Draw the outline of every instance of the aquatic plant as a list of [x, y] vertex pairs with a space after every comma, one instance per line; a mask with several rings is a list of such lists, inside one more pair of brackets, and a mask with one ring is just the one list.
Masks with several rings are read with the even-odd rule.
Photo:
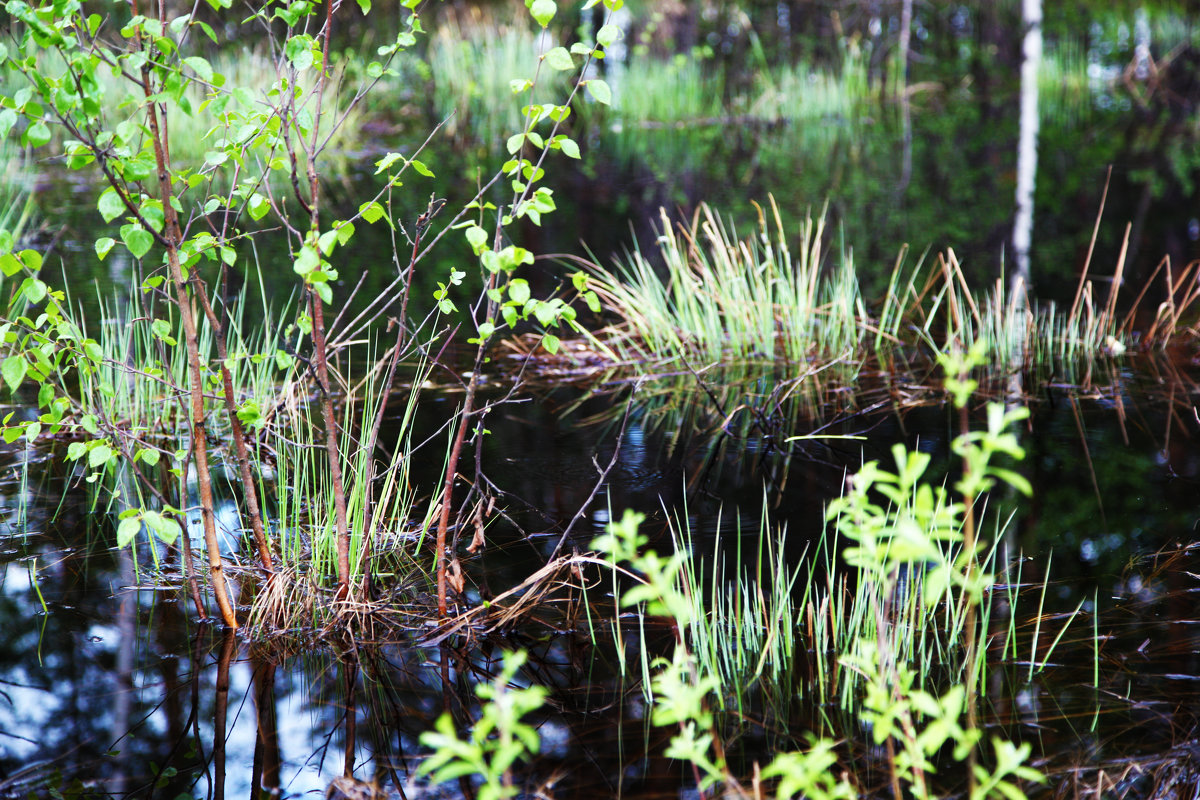
[[[1043, 364], [1066, 364], [1119, 356], [1135, 343], [1131, 322], [1150, 285], [1143, 288], [1124, 318], [1117, 313], [1124, 258], [1117, 262], [1115, 278], [1107, 295], [1100, 299], [1085, 267], [1072, 308], [1065, 314], [1053, 303], [1041, 306], [1024, 292], [1010, 292], [1001, 278], [984, 293], [973, 290], [953, 249], [906, 269], [903, 250], [893, 267], [884, 299], [876, 305], [865, 300], [849, 248], [835, 251], [836, 264], [828, 264], [824, 216], [806, 217], [800, 226], [796, 257], [774, 201], [769, 218], [758, 205], [758, 229], [753, 236], [738, 237], [707, 205], [701, 205], [690, 224], [674, 226], [663, 211], [655, 259], [637, 249], [615, 270], [587, 263], [592, 288], [621, 323], [606, 331], [604, 340], [622, 362], [650, 375], [686, 364], [697, 373], [716, 365], [757, 365], [770, 369], [843, 362], [855, 365], [874, 355], [885, 361], [895, 350], [923, 346], [938, 351], [956, 343], [979, 342], [985, 347], [987, 367], [1001, 375]], [[1161, 345], [1186, 326], [1185, 314], [1195, 310], [1200, 294], [1189, 277], [1197, 266], [1191, 264], [1176, 277], [1167, 259], [1149, 280], [1164, 274], [1168, 300], [1159, 307], [1154, 324], [1137, 339], [1145, 346]]]
[[[998, 454], [1020, 460], [1024, 453], [1008, 428], [1028, 412], [991, 404], [985, 431], [963, 430], [953, 443], [965, 466], [953, 493], [926, 480], [929, 455], [894, 447], [895, 473], [871, 461], [849, 480], [847, 492], [827, 508], [826, 520], [848, 546], [839, 556], [852, 571], [857, 593], [846, 593], [846, 583], [831, 577], [828, 594], [810, 584], [803, 599], [811, 652], [834, 660], [817, 669], [817, 681], [838, 689], [849, 721], [826, 732], [833, 737], [866, 737], [886, 751], [886, 770], [894, 796], [936, 797], [933, 759], [951, 747], [954, 760], [966, 764], [970, 798], [1018, 796], [1022, 783], [1042, 781], [1041, 774], [1025, 764], [1032, 748], [992, 736], [987, 767], [978, 754], [984, 731], [976, 716], [977, 687], [984, 664], [976, 616], [994, 581], [979, 562], [974, 500], [1000, 482], [1026, 492], [1030, 486], [1019, 474], [996, 464]], [[789, 600], [795, 572], [773, 573], [771, 601], [762, 597], [760, 581], [736, 582], [733, 604], [712, 603], [703, 582], [688, 550], [679, 546], [669, 558], [645, 549], [647, 538], [637, 530], [643, 517], [629, 512], [593, 545], [618, 570], [637, 579], [633, 587], [619, 590], [618, 605], [635, 610], [641, 619], [666, 619], [675, 633], [672, 656], [643, 661], [653, 725], [678, 727], [666, 754], [688, 764], [701, 791], [718, 784], [738, 787], [728, 765], [716, 709], [723, 708], [727, 689], [744, 698], [753, 681], [795, 685], [785, 674], [797, 656], [795, 634], [805, 629]], [[780, 754], [762, 775], [780, 778], [782, 796], [852, 797], [865, 778], [846, 764], [839, 778], [830, 769], [841, 761], [835, 739], [815, 739], [806, 750]], [[986, 348], [978, 343], [969, 354], [948, 354], [943, 362], [955, 404], [963, 407], [975, 388], [966, 376]], [[931, 650], [915, 644], [931, 627], [946, 637]], [[933, 669], [939, 677], [934, 686], [921, 676]], [[817, 636], [814, 619], [830, 626]], [[652, 649], [641, 641], [643, 659]]]
[[[269, 587], [281, 588], [275, 561], [282, 551], [301, 552], [273, 540], [262, 475], [272, 470], [261, 443], [274, 437], [290, 475], [313, 491], [311, 507], [286, 500], [281, 515], [294, 524], [302, 514], [318, 534], [306, 552], [318, 581], [333, 578], [338, 602], [360, 598], [372, 571], [374, 524], [381, 513], [397, 525], [410, 525], [411, 494], [396, 490], [402, 471], [375, 476], [374, 457], [384, 400], [375, 395], [359, 406], [358, 392], [387, 392], [402, 356], [420, 354], [419, 379], [434, 361], [437, 315], [457, 312], [455, 292], [465, 273], [452, 269], [434, 294], [439, 310], [419, 324], [407, 319], [409, 292], [416, 265], [449, 230], [459, 229], [474, 253], [486, 289], [474, 302], [469, 342], [478, 350], [462, 407], [453, 425], [436, 534], [439, 612], [446, 615], [447, 539], [459, 459], [468, 430], [474, 432], [479, 368], [496, 333], [523, 323], [543, 330], [542, 346], [553, 352], [559, 339], [548, 329], [573, 323], [574, 311], [559, 292], [539, 298], [516, 272], [535, 255], [506, 242], [505, 229], [519, 222], [536, 225], [556, 208], [552, 191], [542, 184], [550, 153], [580, 158], [579, 146], [561, 130], [578, 91], [606, 104], [612, 92], [594, 76], [573, 82], [566, 102], [549, 102], [567, 74], [579, 74], [620, 34], [611, 24], [596, 31], [597, 41], [550, 47], [549, 27], [558, 10], [551, 0], [534, 1], [527, 10], [538, 31], [538, 49], [528, 53], [527, 76], [505, 84], [505, 95], [522, 101], [520, 128], [504, 141], [511, 158], [441, 230], [430, 230], [445, 202], [433, 196], [410, 226], [394, 219], [393, 196], [409, 177], [434, 175], [416, 150], [386, 153], [375, 164], [381, 186], [340, 219], [323, 196], [321, 175], [340, 130], [352, 121], [358, 103], [424, 31], [416, 0], [405, 0], [399, 29], [362, 70], [363, 84], [340, 103], [330, 48], [332, 3], [255, 8], [246, 21], [280, 33], [257, 69], [224, 75], [203, 53], [202, 39], [217, 40], [209, 24], [191, 15], [137, 15], [115, 27], [74, 0], [52, 0], [34, 5], [9, 2], [19, 46], [0, 49], [0, 60], [24, 85], [3, 97], [0, 133], [18, 130], [23, 146], [47, 148], [57, 128], [68, 168], [98, 171], [97, 211], [114, 230], [94, 242], [98, 259], [128, 254], [140, 274], [138, 313], [129, 315], [129, 331], [99, 342], [74, 321], [68, 298], [38, 278], [42, 257], [35, 249], [14, 250], [11, 236], [1, 242], [0, 271], [23, 279], [5, 314], [6, 349], [0, 374], [13, 393], [27, 381], [36, 383], [40, 419], [7, 420], [6, 440], [72, 433], [70, 456], [96, 478], [126, 462], [143, 481], [149, 503], [123, 510], [117, 540], [126, 545], [144, 528], [169, 544], [178, 537], [190, 487], [173, 501], [137, 465], [153, 466], [170, 453], [174, 475], [194, 477], [214, 598], [227, 627], [239, 625], [227, 588], [216, 521], [215, 477], [223, 452], [236, 477], [242, 519], [254, 543], [257, 566]], [[254, 237], [283, 237], [303, 296], [292, 323], [256, 344], [240, 333], [239, 319], [219, 299], [228, 272]], [[342, 326], [333, 287], [352, 270], [356, 225], [391, 226], [397, 278], [362, 314]], [[398, 311], [396, 342], [356, 388], [337, 368], [364, 339], [364, 327]], [[285, 408], [263, 398], [276, 364], [295, 371], [281, 389]], [[512, 202], [496, 215], [483, 194], [504, 179], [512, 189]], [[181, 124], [189, 142], [214, 137], [200, 149], [177, 146], [172, 134]], [[323, 455], [320, 466], [299, 453], [312, 445]], [[308, 401], [296, 396], [303, 381], [314, 387]], [[133, 387], [129, 397], [112, 404], [123, 383]], [[197, 614], [206, 615], [199, 591], [192, 591]], [[227, 452], [209, 442], [217, 434], [229, 442]], [[578, 280], [575, 295], [589, 296]]]
[[663, 213], [658, 246], [667, 274], [663, 281], [649, 258], [635, 250], [623, 275], [590, 264], [595, 293], [623, 320], [623, 327], [612, 332], [610, 345], [628, 361], [660, 365], [677, 359], [704, 364], [767, 361], [799, 366], [817, 357], [830, 360], [858, 352], [866, 332], [866, 314], [849, 251], [840, 251], [838, 263], [830, 267], [824, 263], [824, 219], [820, 216], [804, 220], [797, 256], [793, 256], [775, 205], [770, 220], [759, 208], [759, 230], [753, 238], [740, 239], [706, 206], [701, 206], [692, 225], [677, 230]]
[[525, 652], [504, 653], [502, 666], [493, 681], [478, 685], [476, 692], [481, 701], [479, 719], [473, 724], [466, 740], [461, 739], [449, 714], [440, 715], [435, 730], [422, 734], [420, 742], [434, 751], [418, 768], [417, 775], [430, 774], [434, 783], [441, 783], [467, 776], [478, 776], [481, 780], [478, 797], [482, 800], [497, 800], [518, 795], [518, 789], [513, 783], [512, 766], [540, 750], [540, 739], [537, 729], [524, 718], [540, 708], [549, 692], [541, 685], [514, 686], [514, 679], [527, 657]]

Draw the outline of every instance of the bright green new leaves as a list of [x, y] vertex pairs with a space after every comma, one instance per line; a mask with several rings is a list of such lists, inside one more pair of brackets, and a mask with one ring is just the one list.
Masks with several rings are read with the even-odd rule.
[[111, 237], [101, 237], [95, 241], [94, 246], [97, 255], [102, 262], [115, 245], [115, 240]]
[[546, 64], [557, 71], [569, 71], [574, 69], [575, 65], [572, 57], [565, 47], [558, 46], [553, 48], [542, 56]]
[[620, 29], [614, 25], [610, 24], [606, 24], [601, 27], [596, 36], [598, 44], [606, 48], [610, 46], [621, 34]]
[[532, 252], [520, 247], [510, 245], [497, 252], [489, 250], [481, 251], [481, 263], [490, 273], [505, 272], [513, 272], [520, 266], [524, 264], [532, 264], [534, 260]]
[[537, 23], [544, 28], [548, 26], [550, 22], [556, 14], [557, 8], [556, 3], [552, 0], [533, 0], [529, 7], [531, 14]]
[[288, 39], [284, 48], [284, 54], [295, 70], [302, 72], [313, 66], [315, 58], [314, 51], [319, 56], [316, 40], [308, 34], [299, 34]]
[[584, 84], [587, 91], [596, 101], [606, 105], [611, 105], [612, 97], [611, 89], [606, 82], [600, 79], [589, 79]]
[[195, 56], [183, 58], [183, 63], [190, 67], [203, 82], [212, 84], [214, 81], [215, 74], [210, 64], [205, 58]]
[[126, 206], [124, 201], [115, 188], [109, 187], [102, 192], [98, 200], [98, 209], [105, 222], [111, 222], [126, 212]]
[[380, 219], [385, 217], [385, 212], [383, 207], [378, 201], [369, 201], [360, 205], [358, 210], [360, 215], [368, 224], [372, 224]]
[[121, 239], [134, 257], [140, 260], [150, 249], [154, 240], [152, 234], [139, 223], [130, 223], [120, 227]]
[[0, 374], [11, 392], [15, 393], [24, 380], [27, 373], [28, 365], [26, 361], [22, 356], [14, 354], [7, 357], [0, 364]]
[[182, 528], [175, 520], [171, 519], [156, 511], [141, 511], [131, 510], [123, 513], [122, 518], [117, 529], [117, 547], [127, 547], [142, 529], [143, 525], [160, 540], [169, 545], [174, 544], [182, 532]]
[[482, 701], [480, 717], [465, 740], [460, 738], [450, 715], [445, 714], [435, 723], [435, 730], [421, 735], [420, 742], [434, 751], [418, 768], [418, 776], [432, 774], [433, 783], [442, 783], [471, 775], [480, 776], [484, 781], [478, 792], [479, 800], [499, 800], [517, 795], [518, 788], [511, 783], [510, 774], [513, 765], [540, 751], [540, 740], [536, 727], [525, 721], [525, 717], [542, 706], [548, 693], [545, 687], [538, 685], [523, 687], [514, 684], [517, 673], [526, 660], [525, 652], [504, 653], [504, 666], [492, 683], [480, 685], [476, 691]]
[[847, 781], [835, 779], [833, 768], [839, 760], [835, 748], [835, 743], [828, 739], [817, 739], [809, 734], [810, 748], [807, 752], [791, 752], [780, 754], [761, 772], [764, 779], [780, 779], [774, 791], [776, 800], [790, 800], [795, 797], [803, 797], [809, 800], [852, 800], [859, 795]]
[[23, 133], [21, 138], [22, 144], [35, 148], [41, 147], [50, 141], [51, 135], [49, 128], [45, 123], [39, 120], [27, 128]]
[[247, 212], [251, 219], [257, 221], [263, 218], [270, 210], [270, 203], [264, 196], [256, 192], [248, 200], [246, 206]]
[[125, 547], [129, 545], [140, 531], [142, 527], [142, 522], [140, 518], [136, 516], [130, 516], [122, 519], [118, 525], [117, 532], [117, 543], [118, 547]]
[[554, 148], [559, 149], [567, 156], [574, 159], [581, 159], [581, 154], [578, 145], [575, 141], [564, 135], [558, 135], [551, 140], [550, 145]]
[[[317, 295], [325, 303], [332, 303], [332, 289], [329, 282], [337, 279], [338, 274], [319, 254], [319, 250], [332, 249], [333, 242], [338, 240], [338, 231], [334, 230], [322, 235], [310, 231], [307, 243], [302, 246], [293, 263], [293, 269]], [[352, 228], [348, 231], [352, 233]]]

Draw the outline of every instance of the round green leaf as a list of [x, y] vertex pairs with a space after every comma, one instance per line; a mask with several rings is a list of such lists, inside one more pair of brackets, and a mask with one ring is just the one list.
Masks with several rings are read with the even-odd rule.
[[129, 517], [122, 520], [119, 524], [117, 530], [117, 546], [123, 548], [130, 544], [140, 531], [142, 526], [140, 517]]
[[19, 355], [9, 355], [0, 365], [0, 375], [8, 386], [11, 392], [16, 392], [26, 376], [28, 366], [24, 358]]
[[173, 544], [178, 538], [182, 532], [180, 525], [173, 520], [168, 518], [157, 512], [147, 511], [144, 515], [144, 522], [158, 538], [167, 544]]
[[586, 82], [586, 88], [589, 94], [597, 101], [606, 105], [611, 105], [611, 90], [607, 83], [600, 79], [591, 79]]
[[566, 71], [573, 70], [575, 65], [569, 52], [563, 47], [555, 47], [548, 51], [544, 57], [547, 64], [554, 69], [560, 71]]
[[153, 236], [138, 223], [121, 226], [121, 239], [134, 257], [140, 259], [148, 252], [153, 243]]
[[89, 467], [96, 469], [101, 467], [106, 464], [113, 455], [112, 448], [105, 444], [98, 444], [91, 449], [88, 454], [88, 461]]
[[114, 188], [110, 187], [101, 194], [98, 201], [98, 209], [105, 222], [110, 222], [125, 213], [126, 207], [120, 196]]
[[28, 145], [35, 148], [40, 147], [48, 143], [51, 137], [50, 131], [47, 125], [43, 121], [38, 121], [32, 125], [25, 131], [24, 138]]
[[532, 15], [539, 25], [546, 27], [556, 14], [557, 8], [556, 3], [552, 0], [534, 0], [530, 9]]

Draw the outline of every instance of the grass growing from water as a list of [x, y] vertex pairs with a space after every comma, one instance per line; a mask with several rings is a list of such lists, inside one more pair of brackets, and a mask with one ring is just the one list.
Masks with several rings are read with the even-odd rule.
[[[664, 212], [656, 259], [636, 250], [615, 271], [589, 264], [595, 290], [621, 322], [609, 331], [608, 343], [622, 360], [649, 374], [683, 362], [701, 370], [715, 364], [797, 365], [846, 360], [861, 362], [874, 355], [883, 359], [899, 349], [941, 351], [955, 343], [982, 341], [989, 363], [999, 374], [1049, 363], [1070, 363], [1123, 354], [1134, 342], [1131, 320], [1147, 289], [1133, 300], [1134, 312], [1118, 314], [1124, 260], [1118, 262], [1111, 287], [1102, 297], [1085, 270], [1075, 301], [1067, 313], [1052, 303], [1043, 307], [999, 280], [983, 293], [969, 286], [962, 267], [952, 250], [907, 269], [898, 257], [883, 302], [870, 305], [863, 296], [850, 250], [842, 247], [826, 253], [828, 235], [821, 216], [805, 218], [799, 226], [795, 254], [776, 206], [769, 216], [759, 209], [757, 232], [740, 237], [709, 208], [702, 205], [689, 225], [672, 226]], [[1175, 275], [1166, 261], [1152, 279], [1161, 275], [1170, 288], [1168, 301], [1159, 306], [1153, 326], [1136, 340], [1142, 347], [1161, 346], [1185, 325], [1200, 296], [1189, 279], [1194, 265]]]
[[[996, 550], [977, 552], [975, 498], [998, 480], [1026, 492], [1029, 483], [994, 460], [1001, 452], [1019, 460], [1025, 455], [1008, 429], [1026, 413], [991, 404], [986, 430], [962, 433], [952, 448], [964, 460], [963, 476], [949, 492], [925, 475], [931, 457], [896, 446], [893, 467], [870, 461], [848, 482], [846, 493], [826, 510], [825, 573], [813, 568], [807, 583], [779, 557], [786, 536], [761, 525], [757, 568], [703, 561], [692, 552], [688, 534], [677, 533], [675, 553], [665, 558], [643, 548], [648, 539], [637, 531], [640, 515], [628, 515], [593, 544], [620, 573], [637, 578], [632, 588], [616, 588], [618, 607], [633, 608], [652, 725], [678, 727], [666, 755], [689, 764], [701, 792], [718, 783], [744, 795], [730, 769], [729, 748], [748, 723], [796, 744], [802, 725], [823, 737], [797, 751], [771, 746], [772, 764], [760, 774], [780, 778], [779, 796], [852, 796], [871, 790], [881, 773], [897, 798], [903, 789], [920, 799], [966, 784], [970, 797], [1019, 796], [1022, 786], [1044, 778], [1025, 764], [1032, 750], [993, 732], [987, 744], [977, 711], [979, 685], [985, 674]], [[673, 656], [656, 658], [646, 632], [655, 618], [667, 620], [675, 637]], [[967, 359], [945, 361], [962, 408], [971, 391], [962, 377], [983, 352], [978, 346]], [[809, 717], [796, 720], [793, 707], [807, 700]], [[940, 767], [958, 761], [966, 780]], [[766, 702], [749, 713], [748, 701], [756, 696]], [[761, 796], [756, 768], [754, 796]], [[1048, 660], [1035, 640], [1034, 653]]]
[[771, 224], [760, 208], [758, 236], [741, 239], [705, 205], [689, 227], [672, 228], [664, 212], [658, 246], [667, 275], [662, 281], [648, 256], [634, 251], [622, 276], [593, 265], [597, 293], [624, 322], [613, 343], [626, 359], [652, 365], [681, 358], [698, 364], [767, 361], [801, 365], [815, 355], [830, 359], [860, 350], [865, 332], [866, 310], [855, 279], [851, 254], [841, 251], [837, 263], [825, 273], [823, 217], [810, 217], [802, 223], [799, 250], [793, 257], [775, 207]]

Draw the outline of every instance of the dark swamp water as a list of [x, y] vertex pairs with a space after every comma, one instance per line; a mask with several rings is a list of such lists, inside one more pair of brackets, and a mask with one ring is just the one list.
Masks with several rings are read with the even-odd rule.
[[[430, 789], [411, 778], [422, 753], [418, 738], [448, 706], [463, 725], [477, 713], [473, 685], [495, 674], [501, 648], [531, 652], [522, 676], [552, 690], [538, 721], [543, 751], [521, 774], [528, 796], [694, 797], [687, 775], [663, 755], [668, 735], [648, 728], [642, 691], [580, 619], [549, 612], [464, 645], [431, 647], [419, 622], [408, 636], [318, 645], [301, 635], [251, 643], [196, 620], [180, 595], [139, 573], [152, 554], [112, 549], [112, 519], [90, 506], [60, 447], [0, 449], [0, 797], [258, 797], [259, 786], [284, 797], [318, 796], [345, 770], [405, 797], [471, 796], [470, 786]], [[1034, 745], [1052, 795], [1179, 797], [1200, 782], [1200, 512], [1196, 349], [1187, 343], [1171, 351], [1040, 373], [1028, 386], [1032, 418], [1019, 434], [1028, 456], [1018, 468], [1036, 487], [1032, 499], [992, 497], [997, 516], [1013, 515], [1006, 539], [1024, 584], [1048, 589], [1028, 595], [1056, 636], [1058, 615], [1082, 608], [1049, 659], [1046, 639], [1023, 627], [1018, 653], [995, 654], [985, 724]], [[787, 220], [829, 200], [830, 229], [852, 247], [866, 284], [880, 286], [900, 247], [954, 247], [981, 281], [995, 274], [1011, 224], [1016, 133], [1013, 67], [1003, 47], [994, 62], [974, 57], [997, 33], [956, 21], [951, 3], [925, 16], [927, 35], [947, 37], [917, 77], [936, 86], [915, 95], [909, 132], [892, 105], [865, 105], [815, 120], [730, 125], [727, 121], [600, 120], [588, 133], [588, 167], [553, 176], [561, 211], [546, 229], [522, 232], [538, 252], [594, 253], [603, 261], [638, 242], [649, 248], [659, 205], [683, 219], [703, 200], [742, 222], [753, 217], [746, 201], [775, 194]], [[760, 516], [788, 526], [788, 557], [808, 559], [820, 533], [823, 508], [864, 460], [886, 457], [896, 441], [932, 454], [942, 475], [952, 470], [948, 446], [957, 422], [926, 374], [865, 373], [851, 386], [820, 393], [812, 407], [781, 415], [769, 429], [720, 430], [723, 415], [686, 375], [675, 399], [664, 402], [660, 384], [536, 382], [489, 417], [483, 465], [506, 499], [508, 520], [489, 529], [488, 548], [465, 558], [472, 603], [516, 584], [541, 566], [576, 513], [585, 509], [567, 544], [583, 549], [622, 508], [643, 510], [653, 546], [668, 549], [667, 519], [687, 518], [696, 555], [756, 552]], [[1200, 254], [1196, 196], [1196, 74], [1178, 70], [1159, 93], [1122, 78], [1141, 34], [1133, 19], [1096, 21], [1082, 39], [1057, 45], [1082, 61], [1088, 83], [1044, 101], [1032, 265], [1038, 297], [1069, 300], [1111, 165], [1113, 178], [1093, 261], [1112, 271], [1126, 221], [1137, 226], [1127, 275], [1146, 277], [1164, 254], [1183, 264]], [[122, 288], [129, 277], [115, 257], [102, 265], [90, 257], [91, 196], [46, 166], [37, 197], [46, 235], [72, 287]], [[438, 153], [449, 180], [436, 194], [460, 201], [470, 167], [487, 148], [459, 139]], [[376, 294], [395, 274], [385, 242], [372, 247], [365, 234], [357, 256], [369, 267], [357, 303]], [[735, 64], [749, 45], [731, 22], [709, 37], [718, 61]], [[263, 246], [257, 264], [276, 303], [291, 290], [286, 268]], [[354, 154], [339, 190], [355, 198], [377, 152]], [[768, 749], [768, 735], [752, 726], [730, 758], [746, 765]], [[431, 394], [419, 425], [433, 431], [458, 399]], [[784, 60], [799, 42], [763, 34], [770, 58]], [[442, 464], [435, 459], [414, 469], [413, 483], [436, 486]], [[866, 436], [862, 441], [783, 441], [813, 432]], [[768, 395], [777, 378], [745, 381], [751, 397]], [[433, 116], [428, 98], [403, 96], [400, 104]], [[404, 123], [389, 119], [385, 137], [408, 137]], [[615, 463], [595, 496], [597, 466]], [[413, 296], [429, 297], [439, 266]], [[870, 45], [870, 19], [863, 14], [861, 47]], [[449, 244], [439, 265], [463, 259]], [[632, 60], [626, 92], [639, 83]], [[1160, 55], [1175, 44], [1153, 40]]]
[[[419, 624], [408, 638], [313, 648], [300, 639], [249, 644], [210, 626], [196, 625], [178, 594], [137, 580], [131, 552], [109, 550], [104, 526], [72, 490], [59, 505], [67, 475], [55, 468], [53, 452], [25, 471], [26, 452], [6, 452], [3, 619], [6, 627], [0, 712], [5, 797], [41, 796], [55, 785], [67, 796], [254, 796], [253, 786], [277, 787], [284, 797], [318, 793], [350, 763], [364, 777], [425, 797], [409, 780], [421, 750], [416, 739], [442, 711], [446, 690], [463, 720], [471, 714], [470, 686], [494, 672], [500, 647], [530, 650], [526, 677], [551, 688], [551, 703], [539, 719], [544, 751], [522, 775], [562, 796], [676, 796], [682, 775], [662, 754], [666, 739], [657, 731], [644, 739], [644, 706], [636, 682], [619, 679], [611, 652], [592, 646], [587, 626], [551, 613], [457, 648], [422, 647]], [[1049, 632], [1058, 613], [1084, 607], [1052, 658], [1029, 677], [1029, 629], [1019, 654], [995, 658], [987, 711], [990, 724], [1038, 745], [1054, 786], [1094, 786], [1103, 768], [1113, 791], [1149, 794], [1157, 769], [1190, 770], [1200, 701], [1200, 622], [1194, 613], [1200, 585], [1200, 549], [1194, 545], [1200, 462], [1192, 442], [1200, 428], [1190, 410], [1196, 392], [1165, 394], [1156, 374], [1131, 366], [1114, 372], [1101, 400], [1057, 390], [1034, 402], [1032, 424], [1021, 436], [1029, 455], [1020, 469], [1039, 489], [1033, 499], [1012, 505], [1011, 545], [1024, 551], [1021, 580], [1036, 587], [1048, 577], [1044, 614]], [[828, 430], [868, 434], [865, 442], [793, 445], [773, 453], [761, 437], [717, 443], [710, 434], [634, 411], [607, 487], [611, 500], [594, 500], [573, 542], [581, 547], [604, 526], [609, 506], [639, 508], [650, 514], [649, 530], [661, 530], [663, 514], [688, 514], [697, 556], [755, 543], [759, 510], [765, 496], [800, 557], [815, 538], [823, 503], [837, 494], [845, 472], [900, 441], [933, 454], [944, 465], [954, 420], [940, 404], [851, 415]], [[609, 462], [616, 431], [611, 423], [586, 424], [559, 416], [555, 406], [578, 398], [560, 389], [491, 419], [490, 472], [510, 495], [513, 516], [532, 536], [496, 530], [489, 548], [468, 560], [470, 575], [483, 592], [511, 586], [537, 568], [596, 480], [590, 461]], [[1099, 682], [1093, 680], [1092, 624], [1100, 629]], [[599, 413], [615, 406], [612, 398], [586, 400], [583, 410]], [[453, 686], [442, 687], [439, 665], [444, 658], [452, 665]], [[761, 744], [751, 736], [741, 744], [751, 756]], [[762, 474], [774, 475], [776, 488], [763, 491]]]

